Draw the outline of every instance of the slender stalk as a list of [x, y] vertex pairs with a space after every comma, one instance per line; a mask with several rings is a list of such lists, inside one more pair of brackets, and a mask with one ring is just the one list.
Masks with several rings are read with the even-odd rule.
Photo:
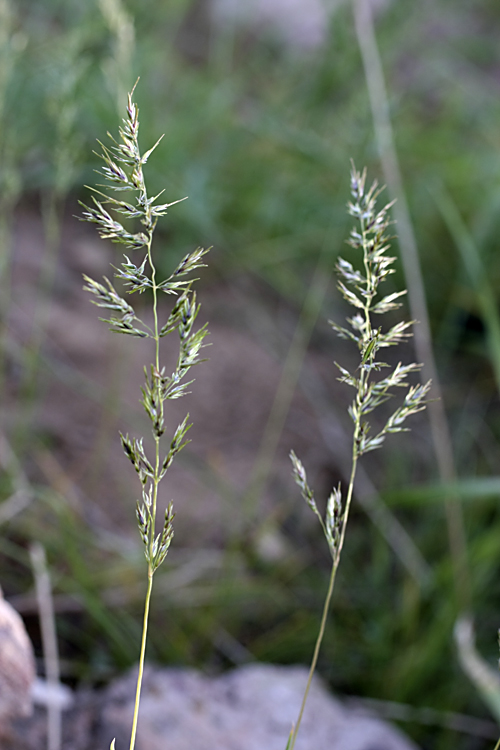
[[134, 750], [137, 730], [138, 717], [144, 668], [145, 653], [147, 640], [147, 635], [150, 603], [153, 581], [153, 572], [149, 565], [148, 574], [148, 586], [146, 595], [143, 622], [143, 627], [141, 643], [141, 649], [139, 663], [139, 668], [136, 691], [133, 720], [131, 733], [130, 750]]
[[324, 634], [329, 611], [330, 604], [333, 592], [338, 565], [334, 562], [332, 565], [327, 593], [324, 604], [320, 627], [316, 642], [309, 672], [306, 686], [297, 720], [292, 732], [291, 738], [287, 750], [293, 750], [297, 738], [301, 723], [313, 677], [316, 669], [319, 654]]
[[[155, 361], [156, 367], [159, 371], [159, 359], [160, 355], [159, 350], [159, 346], [160, 340], [158, 328], [158, 319], [157, 306], [158, 302], [157, 298], [158, 292], [158, 288], [156, 282], [156, 268], [153, 262], [152, 253], [152, 237], [150, 232], [147, 248], [148, 261], [151, 269], [151, 278], [153, 298], [154, 335], [155, 345]], [[145, 195], [146, 201], [148, 197]]]
[[311, 663], [306, 686], [297, 720], [292, 732], [289, 750], [293, 750], [300, 727], [312, 681], [316, 668], [320, 650], [324, 635], [338, 568], [340, 560], [340, 553], [343, 545], [351, 501], [353, 493], [354, 481], [356, 471], [357, 459], [353, 454], [353, 460], [351, 474], [346, 501], [346, 505], [340, 540], [338, 548], [338, 552], [333, 561], [328, 587], [323, 608], [322, 616]]
[[[354, 447], [353, 449], [353, 457], [351, 473], [347, 494], [345, 508], [337, 550], [334, 562], [337, 569], [340, 562], [340, 557], [344, 542], [349, 514], [353, 495], [354, 483], [357, 466], [357, 457]], [[359, 430], [356, 428], [354, 435], [353, 444], [354, 444]]]

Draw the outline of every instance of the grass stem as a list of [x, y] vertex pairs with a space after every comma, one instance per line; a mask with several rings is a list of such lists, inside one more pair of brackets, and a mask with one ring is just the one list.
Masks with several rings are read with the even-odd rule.
[[321, 621], [319, 630], [315, 645], [307, 682], [297, 720], [291, 736], [291, 741], [289, 745], [289, 750], [293, 750], [300, 727], [312, 681], [316, 668], [320, 650], [324, 635], [327, 621], [337, 573], [340, 561], [340, 555], [344, 540], [353, 492], [354, 482], [356, 472], [357, 460], [356, 456], [353, 451], [353, 459], [350, 480], [348, 490], [340, 540], [337, 553], [334, 557], [331, 570], [328, 587], [324, 603]]
[[325, 599], [319, 632], [316, 641], [305, 690], [297, 720], [291, 737], [290, 750], [294, 749], [297, 737], [300, 727], [308, 696], [316, 668], [320, 650], [327, 622], [331, 599], [333, 594], [335, 580], [338, 567], [338, 563], [334, 562], [332, 565], [327, 593]]
[[134, 750], [136, 738], [138, 718], [142, 685], [147, 637], [149, 614], [150, 604], [153, 582], [153, 572], [150, 567], [148, 571], [148, 586], [145, 601], [141, 647], [135, 702], [130, 744], [130, 750]]

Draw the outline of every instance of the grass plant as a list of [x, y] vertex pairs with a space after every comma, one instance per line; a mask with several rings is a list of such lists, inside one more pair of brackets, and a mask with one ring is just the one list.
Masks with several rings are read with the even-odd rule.
[[[382, 326], [375, 327], [374, 316], [392, 312], [401, 306], [399, 299], [406, 294], [406, 290], [379, 297], [379, 285], [395, 270], [391, 267], [396, 259], [387, 255], [390, 245], [387, 233], [390, 223], [388, 212], [393, 203], [377, 209], [377, 198], [381, 192], [376, 181], [366, 190], [366, 169], [360, 174], [353, 165], [351, 173], [351, 201], [348, 205], [350, 215], [357, 219], [359, 225], [352, 229], [348, 243], [354, 249], [362, 252], [362, 269], [358, 270], [351, 262], [339, 257], [336, 268], [340, 278], [338, 286], [344, 298], [355, 310], [354, 316], [348, 319], [349, 329], [332, 322], [332, 327], [340, 337], [354, 342], [360, 351], [360, 364], [354, 373], [336, 363], [341, 375], [339, 380], [355, 389], [355, 396], [348, 411], [355, 427], [353, 431], [351, 473], [344, 502], [340, 486], [334, 488], [328, 499], [325, 516], [320, 513], [312, 490], [309, 485], [304, 467], [293, 451], [290, 455], [296, 482], [305, 501], [317, 517], [327, 541], [332, 561], [331, 572], [318, 635], [315, 646], [307, 684], [297, 721], [288, 741], [287, 750], [294, 749], [324, 633], [345, 536], [353, 494], [358, 460], [365, 453], [380, 448], [387, 435], [406, 431], [405, 422], [408, 417], [424, 409], [432, 381], [418, 385], [409, 385], [407, 378], [423, 366], [416, 363], [404, 365], [400, 362], [394, 367], [378, 359], [380, 350], [397, 345], [408, 338], [413, 321], [402, 321], [383, 331]], [[376, 434], [370, 434], [371, 426], [368, 415], [391, 398], [398, 387], [406, 390], [403, 403], [396, 408]], [[377, 377], [377, 373], [388, 371], [384, 378]]]
[[[121, 435], [122, 448], [138, 474], [143, 494], [136, 510], [139, 532], [145, 547], [148, 577], [130, 749], [135, 747], [151, 598], [154, 574], [166, 558], [173, 536], [173, 504], [167, 506], [161, 531], [157, 533], [158, 488], [175, 456], [187, 444], [188, 414], [175, 430], [167, 454], [161, 458], [160, 441], [165, 431], [164, 402], [183, 396], [191, 382], [184, 379], [191, 367], [201, 361], [199, 357], [207, 331], [206, 325], [194, 333], [193, 328], [199, 309], [190, 274], [202, 265], [206, 250], [199, 249], [185, 257], [169, 277], [158, 283], [152, 250], [153, 236], [157, 221], [175, 203], [157, 204], [160, 194], [150, 197], [147, 191], [143, 168], [160, 141], [142, 155], [139, 146], [139, 112], [133, 100], [134, 88], [128, 98], [127, 114], [117, 140], [110, 136], [111, 147], [100, 143], [103, 166], [100, 175], [106, 183], [92, 188], [92, 206], [84, 204], [83, 220], [97, 225], [100, 237], [144, 254], [138, 265], [126, 255], [114, 272], [129, 294], [151, 292], [153, 304], [153, 324], [146, 323], [106, 277], [103, 284], [85, 276], [85, 289], [94, 296], [93, 303], [111, 312], [107, 321], [111, 331], [154, 341], [154, 362], [145, 371], [142, 404], [151, 423], [155, 449], [153, 458], [149, 459], [141, 439]], [[360, 224], [350, 232], [349, 245], [362, 253], [362, 270], [357, 270], [350, 261], [338, 258], [339, 288], [344, 298], [356, 311], [347, 328], [331, 323], [338, 336], [356, 343], [360, 353], [360, 365], [353, 374], [337, 363], [341, 380], [356, 390], [349, 412], [354, 424], [351, 473], [344, 503], [340, 487], [334, 489], [328, 499], [325, 517], [319, 511], [302, 464], [293, 451], [290, 455], [296, 481], [306, 502], [318, 518], [328, 544], [332, 560], [330, 578], [309, 675], [298, 719], [289, 736], [287, 750], [294, 749], [324, 634], [351, 506], [358, 459], [365, 453], [379, 448], [388, 434], [402, 432], [407, 418], [425, 408], [430, 381], [423, 385], [409, 385], [407, 378], [423, 366], [415, 363], [392, 367], [378, 358], [380, 350], [397, 345], [409, 338], [412, 322], [401, 321], [384, 331], [376, 326], [372, 317], [397, 310], [405, 290], [380, 297], [379, 286], [393, 271], [394, 257], [387, 256], [390, 203], [378, 210], [377, 202], [380, 192], [376, 181], [366, 190], [366, 171], [359, 173], [353, 164], [351, 174], [351, 196], [349, 212]], [[407, 390], [404, 399], [375, 434], [370, 434], [371, 426], [367, 416], [390, 399], [398, 387]], [[167, 375], [160, 357], [161, 338], [175, 331], [179, 334], [179, 355], [173, 375]], [[158, 300], [160, 291], [178, 297], [164, 326], [159, 323]], [[139, 219], [145, 231], [133, 232], [115, 218], [115, 213], [130, 220]], [[127, 203], [120, 194], [133, 191], [136, 202]], [[375, 374], [388, 369], [389, 373], [377, 379]]]
[[[145, 380], [142, 390], [142, 404], [151, 424], [155, 455], [149, 458], [143, 445], [143, 439], [121, 434], [122, 448], [138, 474], [143, 498], [137, 501], [136, 514], [139, 532], [144, 544], [148, 582], [144, 608], [143, 625], [135, 705], [129, 750], [135, 746], [147, 637], [150, 604], [154, 574], [166, 558], [173, 536], [173, 502], [168, 504], [161, 527], [157, 533], [158, 489], [175, 457], [189, 441], [186, 436], [191, 426], [188, 413], [174, 431], [165, 455], [161, 455], [160, 442], [165, 432], [165, 402], [185, 395], [190, 384], [186, 377], [192, 366], [200, 363], [200, 350], [205, 346], [204, 340], [208, 332], [206, 325], [194, 332], [193, 327], [200, 308], [193, 287], [192, 272], [204, 265], [203, 259], [208, 251], [200, 248], [185, 257], [168, 278], [159, 281], [152, 250], [153, 236], [158, 219], [166, 214], [169, 207], [181, 201], [161, 204], [156, 202], [162, 193], [150, 197], [147, 190], [143, 168], [160, 141], [143, 154], [138, 146], [139, 111], [132, 99], [135, 87], [128, 97], [127, 115], [119, 132], [119, 142], [110, 135], [111, 147], [100, 143], [103, 166], [100, 175], [105, 181], [103, 193], [98, 187], [91, 188], [93, 206], [84, 205], [83, 220], [96, 224], [101, 238], [123, 245], [136, 253], [142, 252], [142, 259], [137, 264], [125, 254], [123, 262], [115, 268], [115, 275], [126, 288], [128, 294], [150, 293], [152, 297], [152, 326], [141, 319], [134, 308], [117, 291], [114, 285], [106, 277], [103, 285], [85, 275], [85, 289], [94, 296], [93, 303], [111, 312], [106, 321], [113, 332], [151, 340], [154, 348], [154, 362], [144, 369]], [[172, 373], [168, 374], [160, 353], [161, 339], [175, 331], [179, 337], [179, 354]], [[178, 297], [163, 326], [159, 318], [158, 299], [161, 293]], [[113, 217], [116, 213], [128, 219], [139, 220], [144, 229], [138, 232], [131, 231]], [[125, 202], [122, 194], [133, 192], [134, 203]], [[110, 190], [119, 197], [110, 195]]]

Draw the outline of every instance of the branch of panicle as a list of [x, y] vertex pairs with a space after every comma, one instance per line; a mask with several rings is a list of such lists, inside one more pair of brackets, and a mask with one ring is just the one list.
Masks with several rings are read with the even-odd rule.
[[[119, 279], [128, 295], [150, 291], [153, 297], [153, 327], [146, 324], [106, 277], [103, 284], [86, 276], [84, 289], [93, 295], [92, 303], [110, 311], [110, 317], [101, 319], [110, 324], [110, 331], [154, 340], [155, 362], [145, 369], [145, 382], [142, 388], [142, 403], [151, 424], [155, 447], [155, 459], [148, 459], [142, 440], [121, 434], [122, 448], [137, 472], [141, 486], [141, 498], [136, 505], [136, 518], [148, 566], [148, 587], [145, 604], [136, 698], [129, 750], [134, 749], [138, 716], [147, 633], [147, 628], [153, 575], [166, 558], [173, 536], [173, 505], [169, 502], [159, 533], [156, 529], [158, 486], [176, 456], [189, 441], [186, 435], [191, 426], [188, 414], [176, 428], [165, 456], [160, 457], [160, 439], [165, 432], [164, 405], [166, 401], [184, 396], [193, 380], [185, 381], [190, 368], [203, 361], [199, 356], [208, 332], [206, 325], [195, 332], [194, 324], [200, 308], [192, 287], [196, 280], [191, 273], [205, 265], [203, 261], [208, 250], [199, 248], [185, 256], [169, 277], [158, 283], [152, 250], [153, 234], [158, 220], [174, 203], [157, 203], [161, 193], [153, 197], [148, 197], [143, 167], [162, 139], [142, 155], [139, 146], [139, 110], [132, 100], [135, 86], [128, 98], [127, 112], [117, 140], [108, 133], [111, 143], [109, 147], [99, 142], [101, 152], [97, 154], [103, 163], [98, 173], [105, 181], [92, 190], [92, 205], [81, 204], [84, 210], [81, 219], [96, 225], [100, 236], [135, 252], [143, 251], [143, 258], [136, 262], [126, 254], [122, 263], [114, 267], [114, 277]], [[173, 371], [169, 376], [160, 362], [160, 340], [176, 330], [179, 338], [179, 354]], [[163, 326], [158, 323], [157, 299], [159, 291], [178, 297]], [[139, 220], [145, 231], [130, 232], [115, 215], [129, 220]], [[129, 203], [122, 195], [127, 192], [133, 195]]]

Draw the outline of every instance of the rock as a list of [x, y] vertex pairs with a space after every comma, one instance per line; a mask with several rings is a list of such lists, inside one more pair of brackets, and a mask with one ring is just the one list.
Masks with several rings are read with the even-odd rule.
[[12, 720], [18, 717], [29, 715], [32, 709], [31, 689], [35, 678], [35, 667], [33, 649], [20, 616], [9, 603], [4, 600], [3, 595], [0, 588], [0, 737], [8, 734]]
[[[136, 746], [136, 750], [208, 750], [284, 750], [292, 722], [296, 719], [307, 677], [307, 669], [303, 667], [278, 667], [261, 664], [249, 664], [217, 677], [209, 677], [195, 670], [147, 667], [145, 672]], [[417, 750], [415, 745], [388, 723], [346, 707], [330, 693], [316, 677], [313, 682], [295, 750]], [[136, 685], [136, 670], [117, 679], [102, 691], [83, 690], [75, 692], [68, 708], [63, 709], [63, 733], [61, 750], [108, 750], [112, 740], [116, 737], [116, 750], [126, 750], [129, 746]], [[7, 742], [0, 741], [1, 750], [39, 750], [46, 745], [47, 716], [45, 709], [37, 706], [32, 718], [14, 721], [16, 732]]]
[[[194, 670], [149, 668], [145, 672], [137, 738], [137, 750], [164, 750], [166, 746], [172, 750], [284, 750], [292, 722], [296, 719], [307, 677], [307, 669], [300, 667], [281, 667], [259, 664], [250, 664], [218, 677], [207, 677]], [[382, 720], [363, 715], [345, 707], [328, 692], [319, 679], [314, 678], [295, 750], [415, 750], [416, 746], [400, 732]], [[128, 747], [134, 702], [136, 673], [130, 673], [111, 685], [103, 696], [98, 733], [92, 746], [107, 748], [115, 737], [117, 750]]]

